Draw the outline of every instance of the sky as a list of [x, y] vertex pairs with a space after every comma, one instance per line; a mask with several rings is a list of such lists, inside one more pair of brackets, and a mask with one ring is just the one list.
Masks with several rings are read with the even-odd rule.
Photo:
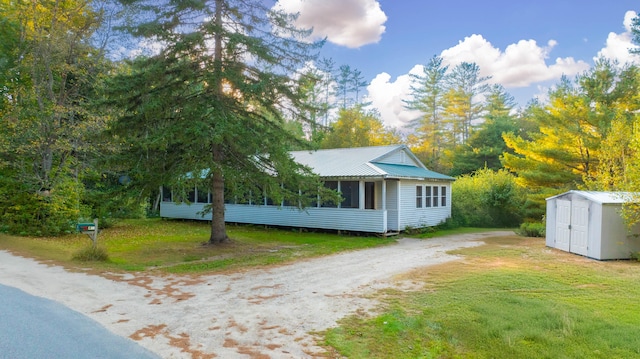
[[481, 76], [491, 76], [489, 82], [502, 84], [522, 108], [535, 97], [545, 101], [547, 91], [557, 83], [563, 74], [572, 78], [588, 70], [600, 55], [624, 63], [631, 62], [640, 63], [640, 56], [629, 54], [628, 49], [636, 46], [631, 42], [630, 23], [640, 9], [640, 2], [636, 0], [484, 0], [278, 0], [275, 6], [290, 12], [299, 13], [297, 26], [313, 29], [313, 37], [327, 39], [319, 57], [333, 59], [338, 67], [344, 64], [360, 71], [368, 82], [367, 99], [380, 114], [385, 125], [399, 128], [418, 115], [404, 108], [402, 100], [410, 97], [410, 73], [422, 73], [422, 67], [435, 55], [442, 56], [444, 64], [453, 67], [463, 61], [479, 64]]

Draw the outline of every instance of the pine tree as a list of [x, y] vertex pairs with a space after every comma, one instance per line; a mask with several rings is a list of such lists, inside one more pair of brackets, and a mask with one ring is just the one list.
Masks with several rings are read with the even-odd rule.
[[321, 44], [302, 41], [309, 32], [292, 27], [294, 16], [266, 7], [262, 1], [216, 0], [172, 1], [133, 0], [124, 2], [140, 9], [142, 22], [129, 28], [131, 34], [162, 45], [159, 54], [133, 60], [131, 72], [119, 74], [113, 81], [110, 93], [111, 104], [122, 107], [126, 111], [113, 125], [110, 134], [122, 140], [125, 151], [119, 160], [127, 162], [139, 171], [147, 191], [164, 184], [172, 185], [181, 182], [189, 172], [196, 178], [201, 176], [212, 194], [210, 243], [219, 243], [227, 240], [224, 218], [225, 184], [227, 195], [268, 192], [270, 197], [304, 205], [315, 198], [318, 182], [317, 177], [293, 161], [288, 152], [293, 144], [302, 145], [299, 139], [285, 128], [285, 118], [304, 120], [304, 101], [299, 91], [297, 71], [315, 57], [315, 52]]
[[405, 101], [405, 105], [408, 109], [420, 111], [422, 115], [410, 123], [410, 127], [415, 130], [414, 138], [412, 142], [415, 142], [414, 150], [421, 156], [430, 167], [436, 170], [440, 170], [438, 163], [442, 154], [444, 143], [443, 139], [445, 127], [443, 116], [442, 114], [445, 88], [446, 74], [448, 67], [442, 65], [442, 58], [435, 55], [423, 69], [423, 73], [410, 75], [412, 80], [411, 91], [411, 100]]

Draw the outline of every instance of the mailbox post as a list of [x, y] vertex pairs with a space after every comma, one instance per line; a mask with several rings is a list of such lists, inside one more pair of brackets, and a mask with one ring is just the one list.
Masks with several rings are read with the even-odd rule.
[[89, 236], [93, 243], [94, 248], [95, 247], [97, 246], [98, 226], [98, 220], [97, 218], [93, 220], [93, 223], [78, 223], [76, 227], [78, 231]]

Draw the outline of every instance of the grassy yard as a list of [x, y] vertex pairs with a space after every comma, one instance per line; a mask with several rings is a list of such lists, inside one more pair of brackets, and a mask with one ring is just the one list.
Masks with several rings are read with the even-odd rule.
[[516, 236], [490, 240], [488, 245], [456, 251], [465, 256], [465, 260], [427, 268], [407, 274], [405, 278], [425, 287], [417, 292], [386, 291], [380, 294], [384, 305], [374, 317], [364, 314], [343, 319], [339, 327], [325, 332], [326, 344], [337, 354], [350, 358], [640, 358], [640, 263], [631, 261], [601, 262], [546, 248], [543, 239], [521, 238]]
[[195, 273], [231, 270], [253, 266], [275, 265], [299, 259], [331, 254], [343, 251], [386, 245], [392, 243], [393, 239], [373, 237], [357, 237], [323, 233], [301, 232], [293, 230], [266, 229], [260, 226], [227, 226], [228, 234], [232, 239], [231, 243], [215, 246], [207, 246], [203, 245], [208, 239], [210, 228], [207, 222], [152, 219], [122, 221], [111, 228], [101, 230], [98, 237], [98, 245], [106, 249], [110, 258], [106, 263], [96, 262], [82, 263], [71, 259], [75, 253], [89, 246], [91, 242], [87, 235], [75, 234], [57, 238], [37, 238], [17, 237], [0, 234], [0, 248], [16, 253], [41, 260], [54, 262], [70, 269], [77, 268], [116, 271], [122, 270], [126, 271], [159, 270], [174, 273]]

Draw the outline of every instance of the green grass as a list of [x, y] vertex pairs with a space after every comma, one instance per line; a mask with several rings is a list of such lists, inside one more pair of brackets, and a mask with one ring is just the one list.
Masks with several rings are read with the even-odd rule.
[[231, 239], [230, 243], [215, 246], [203, 245], [208, 241], [210, 230], [208, 222], [151, 219], [123, 221], [99, 233], [98, 245], [106, 250], [109, 260], [105, 262], [84, 262], [74, 261], [72, 257], [87, 247], [91, 242], [87, 235], [77, 234], [56, 238], [36, 238], [11, 236], [0, 234], [0, 248], [19, 254], [45, 261], [51, 261], [69, 268], [90, 268], [98, 271], [109, 270], [138, 271], [154, 269], [175, 273], [194, 273], [230, 270], [253, 266], [276, 265], [293, 261], [297, 259], [321, 256], [339, 252], [384, 245], [392, 243], [392, 239], [373, 237], [358, 237], [324, 233], [301, 232], [292, 230], [266, 229], [258, 226], [242, 226], [230, 225], [226, 228]]
[[455, 251], [466, 256], [466, 260], [431, 267], [410, 273], [405, 278], [424, 284], [424, 290], [410, 293], [390, 290], [381, 293], [383, 308], [376, 316], [358, 315], [345, 318], [338, 327], [325, 332], [325, 341], [331, 350], [350, 358], [640, 358], [640, 263], [630, 261], [600, 262], [545, 248], [543, 240], [524, 239], [516, 236], [491, 240], [489, 245]]

